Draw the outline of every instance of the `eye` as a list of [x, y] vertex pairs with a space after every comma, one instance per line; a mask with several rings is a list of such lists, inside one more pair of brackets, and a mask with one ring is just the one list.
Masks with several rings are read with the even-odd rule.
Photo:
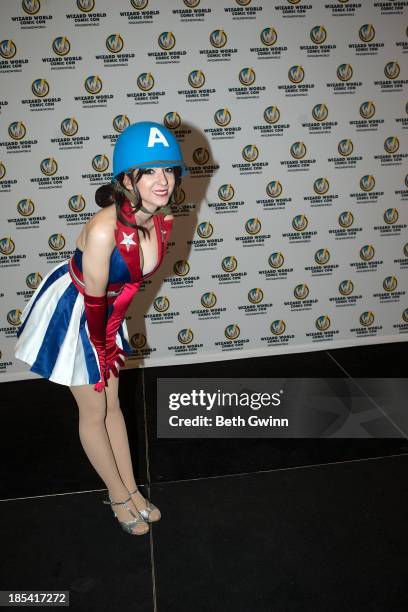
[[173, 174], [174, 172], [174, 168], [172, 167], [168, 167], [167, 169], [166, 167], [166, 172]]

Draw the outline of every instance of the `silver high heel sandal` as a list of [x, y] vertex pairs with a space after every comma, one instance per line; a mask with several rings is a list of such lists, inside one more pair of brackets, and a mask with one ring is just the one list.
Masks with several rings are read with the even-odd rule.
[[[142, 509], [138, 509], [138, 511], [143, 518], [147, 523], [151, 523], [156, 522], [160, 520], [161, 516], [157, 519], [151, 520], [150, 515], [153, 510], [157, 510], [160, 512], [158, 508], [149, 500], [145, 499], [147, 507], [148, 508]], [[140, 492], [138, 488], [138, 486], [133, 492], [129, 492], [130, 494], [131, 495], [137, 492], [141, 493]]]
[[115, 517], [118, 518], [114, 510], [113, 511], [113, 506], [117, 505], [121, 505], [125, 506], [128, 511], [135, 519], [127, 522], [123, 522], [118, 519], [119, 523], [124, 530], [125, 531], [133, 535], [145, 535], [150, 530], [148, 529], [142, 532], [136, 532], [132, 529], [139, 523], [147, 524], [143, 516], [142, 518], [139, 517], [143, 514], [138, 511], [139, 519], [134, 513], [130, 507], [126, 504], [131, 501], [131, 497], [122, 502], [113, 502], [109, 496], [109, 501], [103, 499], [103, 503], [111, 505], [113, 512]]

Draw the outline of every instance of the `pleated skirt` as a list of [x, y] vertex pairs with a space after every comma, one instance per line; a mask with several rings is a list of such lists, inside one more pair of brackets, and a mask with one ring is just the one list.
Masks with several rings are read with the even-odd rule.
[[[78, 291], [71, 279], [68, 269], [68, 260], [57, 265], [46, 275], [25, 307], [21, 317], [21, 325], [17, 333], [17, 341], [15, 349], [15, 357], [31, 366], [30, 370], [49, 380], [63, 385], [74, 386], [94, 384], [100, 380], [99, 362], [95, 348], [91, 342], [85, 315], [83, 295]], [[117, 334], [116, 342], [127, 354], [131, 352], [126, 322], [124, 319]]]

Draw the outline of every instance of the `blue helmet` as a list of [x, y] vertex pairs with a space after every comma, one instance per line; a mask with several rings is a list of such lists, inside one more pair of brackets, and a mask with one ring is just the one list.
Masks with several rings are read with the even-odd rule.
[[173, 133], [161, 124], [155, 122], [146, 121], [135, 123], [129, 126], [121, 133], [116, 142], [113, 154], [113, 179], [123, 172], [128, 172], [134, 169], [142, 168], [180, 166], [182, 171], [182, 175], [187, 174], [187, 169], [184, 163], [180, 147]]

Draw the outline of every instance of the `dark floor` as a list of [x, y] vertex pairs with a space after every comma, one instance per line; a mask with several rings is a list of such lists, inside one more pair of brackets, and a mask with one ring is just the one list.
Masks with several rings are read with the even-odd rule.
[[146, 493], [161, 510], [163, 517], [145, 537], [134, 537], [122, 532], [109, 507], [101, 503], [106, 497], [105, 486], [88, 461], [78, 438], [78, 411], [68, 389], [42, 380], [2, 384], [1, 505], [2, 514], [0, 590], [70, 591], [70, 608], [76, 611], [186, 612], [192, 610], [207, 612], [344, 612], [408, 611], [407, 581], [408, 429], [403, 419], [398, 422], [399, 436], [381, 439], [165, 439], [156, 437], [156, 378], [273, 378], [286, 377], [357, 379], [358, 386], [381, 418], [389, 416], [388, 393], [378, 394], [378, 386], [387, 386], [380, 378], [406, 378], [407, 344], [397, 343], [290, 355], [128, 371], [122, 374], [121, 395], [138, 483], [146, 484]]

